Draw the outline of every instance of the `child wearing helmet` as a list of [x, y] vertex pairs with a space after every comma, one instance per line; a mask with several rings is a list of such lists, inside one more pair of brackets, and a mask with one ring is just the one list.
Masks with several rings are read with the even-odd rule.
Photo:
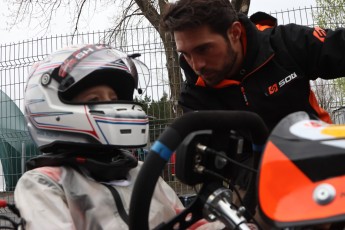
[[[148, 138], [148, 119], [140, 104], [133, 102], [133, 93], [138, 83], [139, 65], [143, 68], [144, 64], [107, 45], [85, 45], [87, 46], [72, 47], [55, 52], [38, 64], [34, 65], [28, 79], [24, 97], [25, 103], [25, 114], [30, 134], [43, 155], [30, 159], [27, 163], [27, 171], [18, 181], [14, 194], [15, 203], [26, 223], [26, 229], [127, 229], [129, 203], [135, 179], [142, 165], [125, 148], [137, 148], [145, 146]], [[156, 186], [151, 205], [149, 220], [151, 228], [173, 217], [183, 206], [174, 191], [161, 178]]]

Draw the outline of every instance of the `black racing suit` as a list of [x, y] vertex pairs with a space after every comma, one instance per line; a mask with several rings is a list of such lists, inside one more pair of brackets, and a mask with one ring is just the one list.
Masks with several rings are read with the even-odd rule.
[[[327, 122], [332, 122], [327, 112], [320, 108], [310, 86], [310, 81], [317, 78], [332, 79], [345, 76], [345, 29], [329, 30], [324, 30], [320, 28], [311, 28], [294, 24], [276, 26], [276, 19], [260, 11], [249, 18], [240, 14], [239, 19], [244, 29], [241, 38], [244, 49], [244, 60], [240, 71], [233, 79], [238, 80], [237, 84], [232, 84], [219, 88], [213, 88], [197, 84], [198, 77], [181, 55], [180, 66], [184, 71], [186, 79], [182, 87], [179, 103], [184, 112], [199, 110], [242, 110], [255, 112], [262, 118], [271, 131], [282, 118], [291, 113], [298, 111], [305, 111], [311, 115], [318, 117]], [[243, 160], [250, 154], [243, 154], [239, 159]], [[237, 182], [245, 183], [243, 177]], [[243, 152], [249, 152], [250, 145]]]

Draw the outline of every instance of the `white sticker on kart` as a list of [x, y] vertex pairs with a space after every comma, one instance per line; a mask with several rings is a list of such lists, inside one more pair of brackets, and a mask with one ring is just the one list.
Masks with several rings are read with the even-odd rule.
[[295, 136], [311, 140], [333, 139], [336, 138], [345, 138], [345, 125], [339, 125], [329, 124], [322, 121], [312, 120], [303, 120], [305, 121], [300, 121], [290, 127], [290, 132]]

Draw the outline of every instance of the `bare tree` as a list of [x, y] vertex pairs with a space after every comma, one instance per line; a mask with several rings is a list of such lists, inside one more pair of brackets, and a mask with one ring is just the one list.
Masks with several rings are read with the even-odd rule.
[[231, 2], [237, 12], [239, 12], [243, 13], [247, 15], [249, 10], [250, 4], [250, 0], [231, 0]]

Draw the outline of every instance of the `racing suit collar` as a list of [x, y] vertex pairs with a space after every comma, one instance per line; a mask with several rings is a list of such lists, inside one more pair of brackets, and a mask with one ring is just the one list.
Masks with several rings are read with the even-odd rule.
[[[246, 41], [244, 46], [245, 48], [245, 53], [244, 57], [243, 64], [240, 75], [243, 75], [239, 78], [242, 79], [249, 74], [256, 70], [266, 62], [275, 53], [270, 45], [269, 36], [266, 35], [266, 33], [270, 33], [270, 30], [266, 30], [273, 27], [270, 25], [275, 25], [274, 19], [273, 17], [267, 14], [259, 12], [253, 15], [252, 15], [250, 19], [245, 15], [239, 13], [239, 19], [243, 26], [245, 33], [243, 38], [242, 36], [242, 41]], [[265, 29], [260, 31], [257, 26], [261, 22], [260, 27]], [[253, 17], [254, 21], [251, 21]]]

